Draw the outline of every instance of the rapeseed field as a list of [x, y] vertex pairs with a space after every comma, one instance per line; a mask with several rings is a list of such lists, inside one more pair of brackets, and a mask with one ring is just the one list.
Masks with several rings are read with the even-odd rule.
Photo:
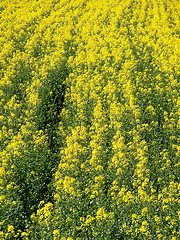
[[108, 239], [141, 240], [180, 240], [180, 32], [180, 0], [38, 0], [2, 0], [0, 4], [0, 239], [5, 240], [75, 240]]

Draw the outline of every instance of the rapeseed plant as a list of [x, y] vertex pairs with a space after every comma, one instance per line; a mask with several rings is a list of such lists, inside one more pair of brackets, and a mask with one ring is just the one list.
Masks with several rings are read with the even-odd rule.
[[4, 0], [0, 4], [1, 17], [0, 26], [0, 139], [0, 239], [122, 239], [179, 239], [180, 235], [179, 215], [180, 165], [179, 159], [180, 153], [179, 141], [180, 131], [179, 60], [180, 55], [179, 40], [179, 2], [175, 0], [139, 0], [106, 1], [94, 0], [59, 0], [21, 1], [11, 2]]

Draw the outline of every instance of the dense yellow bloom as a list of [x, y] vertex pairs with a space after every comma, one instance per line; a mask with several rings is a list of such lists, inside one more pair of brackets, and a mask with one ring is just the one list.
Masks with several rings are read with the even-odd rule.
[[54, 230], [53, 232], [53, 236], [54, 238], [52, 239], [59, 239], [60, 235], [60, 234], [59, 230]]
[[[4, 229], [0, 233], [0, 238], [14, 239], [20, 236], [25, 239], [35, 239], [36, 237], [68, 240], [85, 238], [108, 239], [124, 238], [135, 239], [170, 238], [174, 240], [180, 237], [178, 232], [180, 216], [179, 210], [180, 204], [179, 163], [180, 151], [179, 143], [180, 117], [179, 75], [180, 71], [180, 49], [179, 32], [180, 26], [179, 13], [180, 9], [178, 0], [121, 0], [64, 0], [14, 1], [3, 0], [0, 4], [1, 13], [0, 24], [0, 169], [0, 209], [3, 213], [0, 219]], [[15, 230], [19, 222], [23, 222], [24, 232], [19, 232]], [[24, 220], [29, 218], [30, 213], [32, 222]], [[53, 204], [50, 202], [54, 196]]]
[[98, 220], [106, 219], [108, 215], [106, 214], [104, 208], [102, 207], [100, 208], [99, 208], [96, 214], [97, 221]]
[[9, 227], [8, 225], [8, 232], [14, 232], [14, 226], [10, 225]]

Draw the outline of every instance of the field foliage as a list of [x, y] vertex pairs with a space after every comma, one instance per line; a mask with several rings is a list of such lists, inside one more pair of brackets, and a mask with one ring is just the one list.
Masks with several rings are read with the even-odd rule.
[[136, 240], [176, 240], [180, 239], [180, 90], [180, 5], [178, 0], [23, 0], [2, 0], [0, 4], [0, 239], [47, 240], [113, 239]]

